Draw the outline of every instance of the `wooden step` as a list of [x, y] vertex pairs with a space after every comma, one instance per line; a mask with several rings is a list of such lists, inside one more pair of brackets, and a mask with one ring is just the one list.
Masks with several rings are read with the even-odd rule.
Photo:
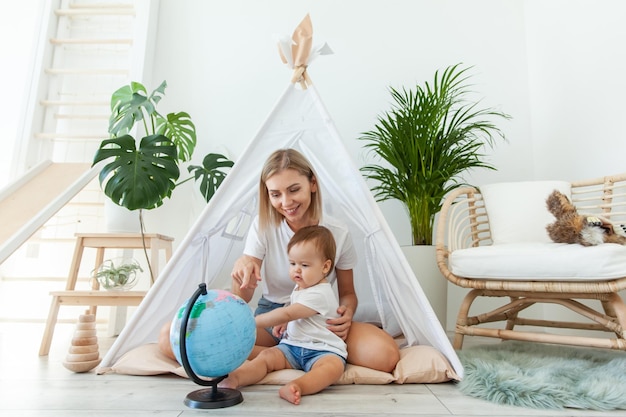
[[91, 16], [135, 16], [135, 12], [134, 8], [130, 7], [126, 7], [108, 8], [103, 7], [101, 8], [79, 8], [59, 9], [55, 10], [55, 15], [60, 16], [70, 17]]
[[50, 43], [54, 45], [116, 45], [120, 44], [125, 45], [132, 45], [134, 40], [130, 39], [110, 39], [102, 38], [104, 39], [82, 38], [51, 38]]

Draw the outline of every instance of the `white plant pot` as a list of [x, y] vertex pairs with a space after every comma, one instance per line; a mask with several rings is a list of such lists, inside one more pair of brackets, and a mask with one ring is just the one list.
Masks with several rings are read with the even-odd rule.
[[106, 198], [104, 204], [105, 229], [107, 233], [140, 233], [139, 210], [131, 211], [113, 203], [110, 199]]
[[413, 246], [402, 246], [401, 248], [420, 285], [431, 305], [443, 328], [446, 329], [447, 309], [447, 285], [448, 281], [442, 275], [436, 263], [436, 250], [434, 245], [417, 245]]

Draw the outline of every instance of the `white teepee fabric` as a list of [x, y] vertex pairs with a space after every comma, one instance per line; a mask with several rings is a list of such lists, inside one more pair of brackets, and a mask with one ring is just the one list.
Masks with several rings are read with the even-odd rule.
[[242, 253], [247, 228], [257, 212], [258, 179], [265, 160], [275, 150], [281, 148], [296, 148], [309, 159], [317, 172], [324, 202], [324, 212], [346, 222], [350, 228], [359, 259], [354, 275], [359, 304], [355, 320], [378, 322], [391, 334], [403, 333], [409, 345], [431, 345], [446, 356], [459, 376], [463, 377], [463, 369], [458, 358], [363, 178], [347, 152], [313, 84], [304, 90], [291, 82], [274, 109], [256, 136], [249, 144], [199, 218], [102, 361], [101, 367], [110, 367], [126, 352], [141, 345], [156, 342], [161, 324], [172, 319], [174, 313], [193, 293], [201, 282], [206, 283], [208, 288], [230, 289], [230, 273], [233, 263]]

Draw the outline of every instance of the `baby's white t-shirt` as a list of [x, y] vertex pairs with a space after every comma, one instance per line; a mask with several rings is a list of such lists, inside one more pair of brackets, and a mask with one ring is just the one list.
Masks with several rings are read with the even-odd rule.
[[[290, 239], [295, 234], [284, 219], [278, 227], [268, 227], [262, 235], [259, 234], [259, 220], [257, 215], [248, 233], [244, 250], [245, 254], [262, 260], [261, 277], [260, 284], [264, 298], [272, 302], [284, 304], [288, 303], [294, 284], [289, 275], [289, 260], [287, 252], [287, 246]], [[333, 234], [337, 248], [335, 262], [335, 268], [343, 270], [355, 269], [357, 257], [348, 227], [340, 221], [326, 215], [318, 224], [328, 228]], [[330, 284], [334, 284], [337, 275], [333, 269], [327, 278]]]

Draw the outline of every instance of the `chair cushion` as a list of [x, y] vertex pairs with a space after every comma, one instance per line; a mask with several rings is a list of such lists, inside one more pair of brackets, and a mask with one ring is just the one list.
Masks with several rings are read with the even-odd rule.
[[555, 221], [554, 217], [547, 209], [546, 202], [547, 198], [556, 188], [570, 198], [571, 192], [571, 184], [564, 181], [528, 181], [487, 184], [480, 187], [489, 219], [492, 240], [494, 244], [522, 242], [552, 242], [546, 231], [546, 226]]
[[449, 268], [454, 275], [462, 277], [473, 278], [515, 280], [519, 279], [539, 281], [559, 280], [574, 281], [604, 281], [626, 276], [626, 246], [615, 244], [604, 244], [587, 247], [578, 244], [523, 242], [470, 248], [453, 251], [449, 258]]

